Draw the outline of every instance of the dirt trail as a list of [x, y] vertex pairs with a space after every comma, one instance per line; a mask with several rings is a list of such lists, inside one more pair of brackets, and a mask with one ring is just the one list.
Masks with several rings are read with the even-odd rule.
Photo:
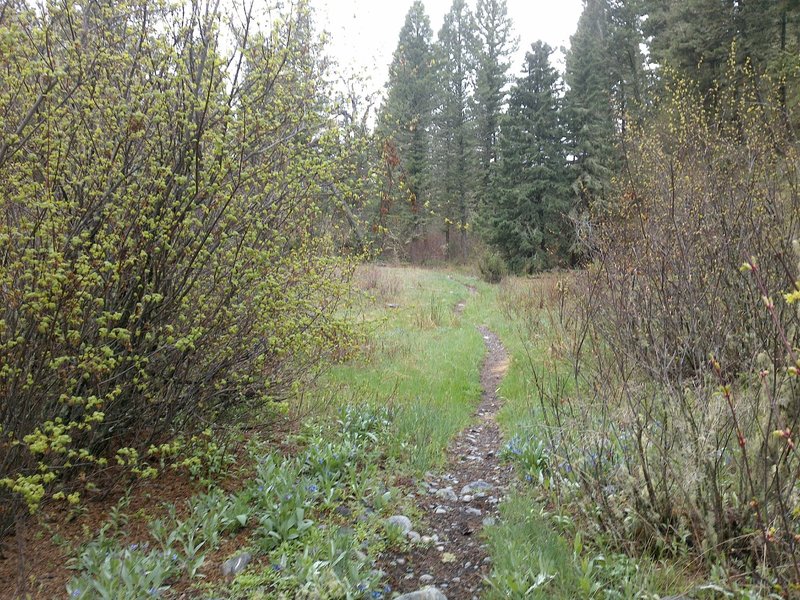
[[415, 544], [409, 553], [393, 555], [385, 558], [380, 567], [387, 573], [393, 589], [403, 593], [414, 591], [427, 586], [435, 586], [451, 600], [461, 600], [479, 597], [486, 576], [492, 568], [485, 544], [480, 535], [481, 528], [497, 520], [498, 506], [512, 478], [511, 466], [500, 462], [498, 455], [502, 443], [500, 430], [494, 418], [502, 405], [496, 391], [509, 365], [509, 358], [499, 338], [484, 325], [479, 330], [483, 336], [487, 351], [481, 373], [482, 400], [475, 413], [477, 422], [460, 433], [448, 447], [448, 464], [439, 476], [428, 472], [416, 497], [419, 508], [427, 515], [422, 541], [429, 544]]

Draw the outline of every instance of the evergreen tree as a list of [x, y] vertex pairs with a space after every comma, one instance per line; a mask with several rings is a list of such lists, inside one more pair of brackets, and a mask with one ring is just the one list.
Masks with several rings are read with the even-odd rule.
[[512, 269], [519, 271], [533, 271], [568, 263], [573, 239], [573, 228], [567, 217], [575, 198], [570, 191], [560, 113], [559, 77], [549, 60], [553, 50], [546, 44], [537, 41], [526, 55], [524, 72], [517, 80], [510, 93], [508, 112], [501, 121], [496, 168], [497, 198], [495, 202], [492, 220], [491, 242], [502, 254]]
[[566, 61], [565, 80], [569, 88], [565, 96], [568, 135], [573, 165], [573, 189], [580, 199], [579, 208], [583, 210], [602, 204], [607, 200], [610, 181], [617, 167], [616, 135], [624, 132], [626, 119], [643, 94], [643, 58], [639, 49], [642, 42], [638, 16], [631, 3], [620, 0], [586, 0]]
[[505, 0], [479, 0], [476, 8], [477, 62], [476, 99], [476, 113], [480, 167], [479, 178], [477, 182], [477, 201], [479, 209], [485, 207], [491, 188], [490, 178], [491, 166], [496, 160], [496, 143], [499, 130], [499, 120], [504, 108], [505, 90], [509, 79], [510, 57], [516, 47], [516, 41], [512, 36], [512, 23], [507, 11], [507, 4]]
[[[424, 205], [429, 200], [430, 178], [429, 164], [430, 144], [430, 131], [433, 106], [435, 78], [433, 69], [434, 59], [432, 43], [433, 32], [422, 1], [416, 0], [407, 14], [390, 67], [386, 100], [379, 113], [378, 133], [385, 141], [386, 162], [394, 168], [399, 168], [402, 185], [396, 188], [406, 192], [411, 201], [396, 203], [403, 207], [397, 210], [396, 234], [405, 243], [421, 235], [424, 222]], [[389, 211], [389, 206], [384, 206], [381, 211]]]
[[465, 259], [468, 248], [468, 230], [471, 226], [472, 198], [474, 191], [474, 130], [472, 102], [476, 67], [474, 26], [474, 18], [464, 0], [454, 0], [439, 33], [437, 49], [439, 56], [438, 64], [440, 77], [439, 84], [440, 99], [436, 123], [437, 144], [434, 158], [435, 162], [437, 186], [436, 208], [443, 217], [448, 256], [455, 256], [453, 235], [455, 231], [459, 231], [460, 253]]
[[655, 64], [668, 65], [677, 69], [698, 83], [702, 92], [707, 93], [720, 83], [724, 83], [731, 50], [735, 51], [734, 61], [739, 65], [749, 63], [758, 74], [769, 73], [784, 80], [783, 99], [785, 103], [787, 87], [791, 99], [797, 90], [798, 45], [800, 32], [800, 3], [796, 0], [719, 0], [711, 3], [706, 0], [647, 0], [641, 10], [647, 15], [643, 28], [650, 41], [650, 54]]

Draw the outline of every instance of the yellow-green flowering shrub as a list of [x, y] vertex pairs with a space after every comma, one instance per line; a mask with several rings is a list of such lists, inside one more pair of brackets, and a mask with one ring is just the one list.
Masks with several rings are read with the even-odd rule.
[[0, 10], [0, 451], [0, 534], [13, 514], [35, 509], [48, 494], [67, 499], [57, 484], [65, 473], [108, 463], [131, 464], [166, 431], [189, 426], [198, 416], [218, 416], [235, 409], [240, 416], [254, 403], [283, 400], [319, 368], [328, 354], [340, 356], [351, 346], [352, 332], [337, 314], [348, 292], [352, 261], [339, 257], [319, 218], [328, 184], [353, 179], [346, 146], [325, 100], [323, 66], [305, 2], [227, 14], [199, 0], [175, 5], [161, 0], [80, 2], [69, 0], [35, 5], [13, 0]]

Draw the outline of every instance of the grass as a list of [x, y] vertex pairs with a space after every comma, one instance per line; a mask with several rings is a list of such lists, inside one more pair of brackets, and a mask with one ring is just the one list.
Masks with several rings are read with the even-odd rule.
[[471, 318], [458, 317], [452, 310], [457, 303], [467, 300], [469, 293], [460, 276], [410, 268], [384, 268], [377, 281], [373, 266], [361, 273], [362, 283], [375, 298], [364, 305], [362, 314], [372, 337], [364, 358], [334, 368], [320, 385], [328, 395], [333, 391], [338, 398], [372, 399], [371, 403], [388, 403], [396, 412], [388, 453], [419, 473], [441, 465], [448, 441], [469, 423], [470, 417], [480, 398], [479, 370], [484, 353], [483, 341]]

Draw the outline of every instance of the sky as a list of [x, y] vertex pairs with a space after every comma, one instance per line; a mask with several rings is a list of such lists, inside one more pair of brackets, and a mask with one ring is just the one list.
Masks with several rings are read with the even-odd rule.
[[[388, 67], [397, 44], [399, 34], [413, 0], [310, 0], [316, 9], [318, 22], [330, 35], [329, 54], [337, 60], [343, 72], [359, 74], [367, 78], [366, 91], [381, 91], [388, 76]], [[513, 21], [519, 48], [512, 65], [512, 73], [520, 72], [525, 52], [532, 43], [540, 39], [555, 48], [568, 47], [570, 36], [574, 33], [582, 8], [582, 0], [507, 0], [508, 12]], [[423, 0], [436, 38], [444, 17], [453, 0]], [[553, 56], [556, 67], [563, 72], [563, 55], [559, 53]], [[470, 6], [474, 11], [476, 0], [469, 0]]]

